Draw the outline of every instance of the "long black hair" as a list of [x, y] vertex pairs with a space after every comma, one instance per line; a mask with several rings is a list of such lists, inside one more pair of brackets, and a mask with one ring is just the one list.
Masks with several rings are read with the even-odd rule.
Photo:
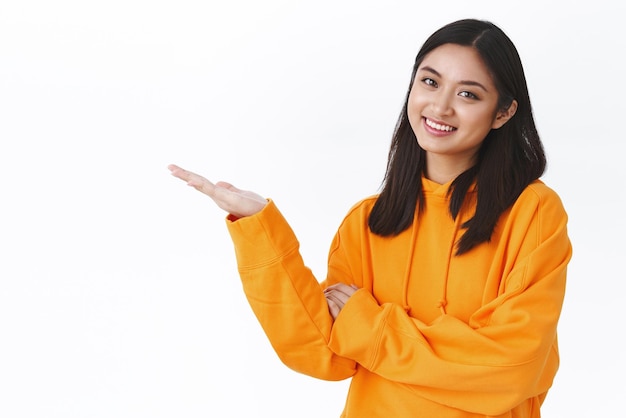
[[491, 74], [498, 92], [498, 110], [505, 111], [515, 99], [518, 105], [515, 114], [500, 129], [492, 129], [481, 144], [475, 165], [459, 175], [451, 184], [450, 212], [453, 219], [458, 215], [467, 193], [472, 184], [476, 182], [477, 198], [476, 211], [472, 218], [462, 225], [466, 230], [457, 244], [457, 255], [466, 253], [478, 244], [489, 241], [500, 215], [513, 204], [525, 187], [542, 175], [546, 166], [546, 157], [534, 121], [524, 70], [517, 50], [507, 35], [491, 22], [473, 19], [465, 19], [448, 24], [435, 32], [425, 41], [416, 58], [406, 98], [394, 131], [382, 188], [369, 217], [368, 224], [373, 233], [384, 236], [396, 235], [408, 228], [413, 221], [416, 207], [423, 208], [424, 200], [421, 178], [425, 168], [426, 155], [425, 150], [421, 148], [409, 123], [407, 110], [409, 96], [418, 67], [429, 52], [444, 44], [454, 44], [472, 47], [478, 52]]

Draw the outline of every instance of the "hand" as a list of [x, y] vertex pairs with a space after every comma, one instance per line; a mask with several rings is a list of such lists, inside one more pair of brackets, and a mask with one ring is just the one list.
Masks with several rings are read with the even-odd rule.
[[342, 309], [349, 299], [359, 288], [354, 285], [347, 285], [342, 283], [338, 283], [328, 287], [324, 290], [324, 294], [328, 305], [329, 311], [333, 317], [333, 319], [336, 319]]
[[222, 182], [218, 182], [214, 184], [205, 178], [199, 175], [181, 168], [175, 165], [169, 165], [168, 167], [172, 175], [184, 181], [190, 186], [212, 198], [215, 203], [222, 209], [239, 218], [252, 215], [262, 210], [267, 203], [267, 200], [258, 194], [248, 191], [243, 191], [228, 183]]

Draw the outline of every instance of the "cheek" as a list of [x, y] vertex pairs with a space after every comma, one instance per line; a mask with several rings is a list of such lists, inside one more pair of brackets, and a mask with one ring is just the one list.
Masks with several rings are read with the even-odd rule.
[[466, 121], [466, 123], [480, 130], [485, 130], [489, 131], [494, 121], [495, 117], [489, 109], [482, 110], [474, 109], [467, 109], [467, 111], [459, 111], [458, 114], [459, 118], [461, 118]]
[[409, 98], [407, 105], [407, 109], [408, 117], [411, 127], [415, 130], [420, 123], [421, 125], [421, 115], [423, 107], [422, 103], [418, 99], [411, 95]]

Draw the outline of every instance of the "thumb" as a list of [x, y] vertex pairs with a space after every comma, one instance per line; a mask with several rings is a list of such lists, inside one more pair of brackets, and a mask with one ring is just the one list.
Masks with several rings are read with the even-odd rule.
[[215, 185], [217, 187], [223, 188], [234, 192], [239, 192], [242, 190], [240, 190], [233, 185], [227, 182], [222, 181], [218, 181]]

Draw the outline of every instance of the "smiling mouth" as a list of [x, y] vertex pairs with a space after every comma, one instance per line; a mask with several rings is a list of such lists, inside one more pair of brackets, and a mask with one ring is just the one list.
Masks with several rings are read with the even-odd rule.
[[451, 132], [456, 130], [457, 128], [447, 125], [436, 123], [427, 118], [424, 118], [426, 125], [435, 130], [443, 132]]

